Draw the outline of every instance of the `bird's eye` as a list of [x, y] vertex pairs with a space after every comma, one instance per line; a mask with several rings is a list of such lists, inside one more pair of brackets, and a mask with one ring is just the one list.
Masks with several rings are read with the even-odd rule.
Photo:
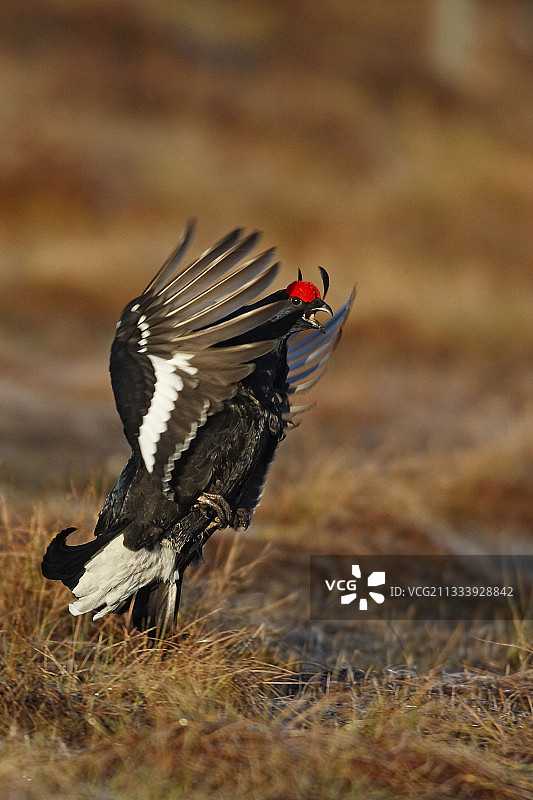
[[291, 296], [291, 302], [295, 305], [301, 305], [302, 303], [302, 299], [299, 297], [295, 296]]

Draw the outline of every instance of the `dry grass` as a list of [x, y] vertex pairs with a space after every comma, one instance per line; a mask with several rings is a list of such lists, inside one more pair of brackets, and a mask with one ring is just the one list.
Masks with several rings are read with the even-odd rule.
[[[2, 535], [4, 564], [1, 591], [1, 616], [6, 624], [1, 636], [0, 729], [3, 739], [0, 775], [6, 798], [97, 797], [247, 797], [292, 798], [385, 797], [533, 798], [530, 765], [533, 731], [531, 725], [532, 657], [519, 626], [504, 634], [515, 638], [514, 645], [485, 642], [500, 670], [464, 668], [453, 673], [441, 669], [448, 655], [469, 632], [453, 630], [434, 664], [423, 663], [422, 668], [371, 666], [360, 673], [357, 659], [340, 663], [334, 635], [322, 650], [323, 663], [310, 664], [308, 656], [317, 654], [317, 646], [290, 643], [287, 633], [274, 628], [275, 609], [255, 607], [255, 617], [270, 617], [254, 627], [246, 609], [258, 588], [265, 590], [264, 556], [245, 565], [233, 545], [220, 566], [193, 575], [179, 633], [159, 642], [127, 629], [119, 618], [104, 620], [98, 625], [65, 614], [66, 589], [39, 581], [38, 564], [51, 522], [43, 511], [27, 531], [9, 521], [5, 510]], [[405, 628], [402, 654], [412, 661], [417, 643]], [[514, 667], [501, 670], [501, 657], [514, 652]]]

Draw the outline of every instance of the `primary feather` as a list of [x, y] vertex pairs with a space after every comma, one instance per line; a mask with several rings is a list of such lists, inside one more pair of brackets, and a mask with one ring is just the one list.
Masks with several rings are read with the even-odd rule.
[[[226, 527], [247, 527], [262, 492], [265, 477], [279, 441], [310, 405], [291, 405], [292, 396], [315, 385], [337, 343], [353, 299], [353, 293], [334, 316], [314, 285], [299, 278], [287, 287], [257, 300], [279, 272], [273, 249], [251, 257], [259, 234], [244, 235], [240, 229], [234, 230], [189, 265], [181, 267], [194, 227], [189, 224], [178, 246], [141, 295], [130, 302], [122, 312], [111, 349], [110, 372], [116, 404], [132, 454], [102, 508], [92, 542], [72, 547], [65, 541], [73, 528], [60, 532], [51, 543], [41, 564], [45, 577], [62, 580], [78, 598], [69, 607], [74, 615], [92, 611], [95, 619], [112, 610], [119, 610], [133, 596], [132, 617], [138, 627], [166, 627], [176, 617], [184, 569], [200, 555], [202, 546], [214, 530]], [[332, 317], [323, 327], [314, 316], [324, 310]], [[320, 268], [325, 293], [330, 283], [326, 271]]]

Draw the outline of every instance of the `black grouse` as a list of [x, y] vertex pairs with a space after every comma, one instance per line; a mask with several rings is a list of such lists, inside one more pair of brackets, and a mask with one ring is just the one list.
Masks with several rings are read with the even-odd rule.
[[[216, 528], [246, 528], [259, 501], [270, 462], [287, 429], [298, 423], [298, 415], [311, 406], [292, 405], [292, 397], [316, 384], [340, 336], [354, 293], [334, 315], [324, 299], [330, 278], [320, 267], [324, 295], [301, 275], [286, 288], [256, 300], [275, 278], [279, 268], [272, 249], [245, 260], [256, 244], [260, 234], [244, 235], [240, 229], [233, 231], [187, 267], [180, 266], [194, 229], [189, 223], [179, 245], [141, 295], [128, 304], [121, 315], [111, 349], [110, 372], [116, 404], [132, 454], [100, 511], [93, 540], [78, 546], [66, 544], [73, 527], [60, 532], [51, 542], [41, 564], [44, 577], [63, 581], [77, 598], [69, 607], [73, 615], [94, 611], [93, 620], [130, 606], [134, 625], [141, 628], [167, 628], [177, 615], [184, 569], [201, 555], [203, 545]], [[315, 316], [322, 311], [331, 316], [323, 326]]]

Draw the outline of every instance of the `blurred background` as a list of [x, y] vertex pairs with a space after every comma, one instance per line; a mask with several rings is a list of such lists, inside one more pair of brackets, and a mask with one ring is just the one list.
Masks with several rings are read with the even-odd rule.
[[173, 248], [188, 217], [199, 220], [193, 255], [237, 225], [262, 230], [264, 247], [276, 245], [283, 264], [282, 282], [293, 280], [298, 267], [313, 281], [320, 263], [331, 273], [331, 303], [337, 307], [357, 281], [358, 294], [342, 341], [316, 393], [320, 404], [282, 446], [250, 536], [316, 552], [529, 549], [533, 504], [533, 267], [533, 2], [529, 0], [334, 0], [330, 2], [215, 0], [141, 2], [134, 0], [3, 0], [0, 10], [0, 488], [16, 509], [57, 502], [57, 524], [80, 524], [79, 496], [89, 484], [96, 496], [88, 504], [87, 530], [92, 530], [95, 511], [129, 455], [107, 377], [108, 352], [121, 308], [142, 289]]

